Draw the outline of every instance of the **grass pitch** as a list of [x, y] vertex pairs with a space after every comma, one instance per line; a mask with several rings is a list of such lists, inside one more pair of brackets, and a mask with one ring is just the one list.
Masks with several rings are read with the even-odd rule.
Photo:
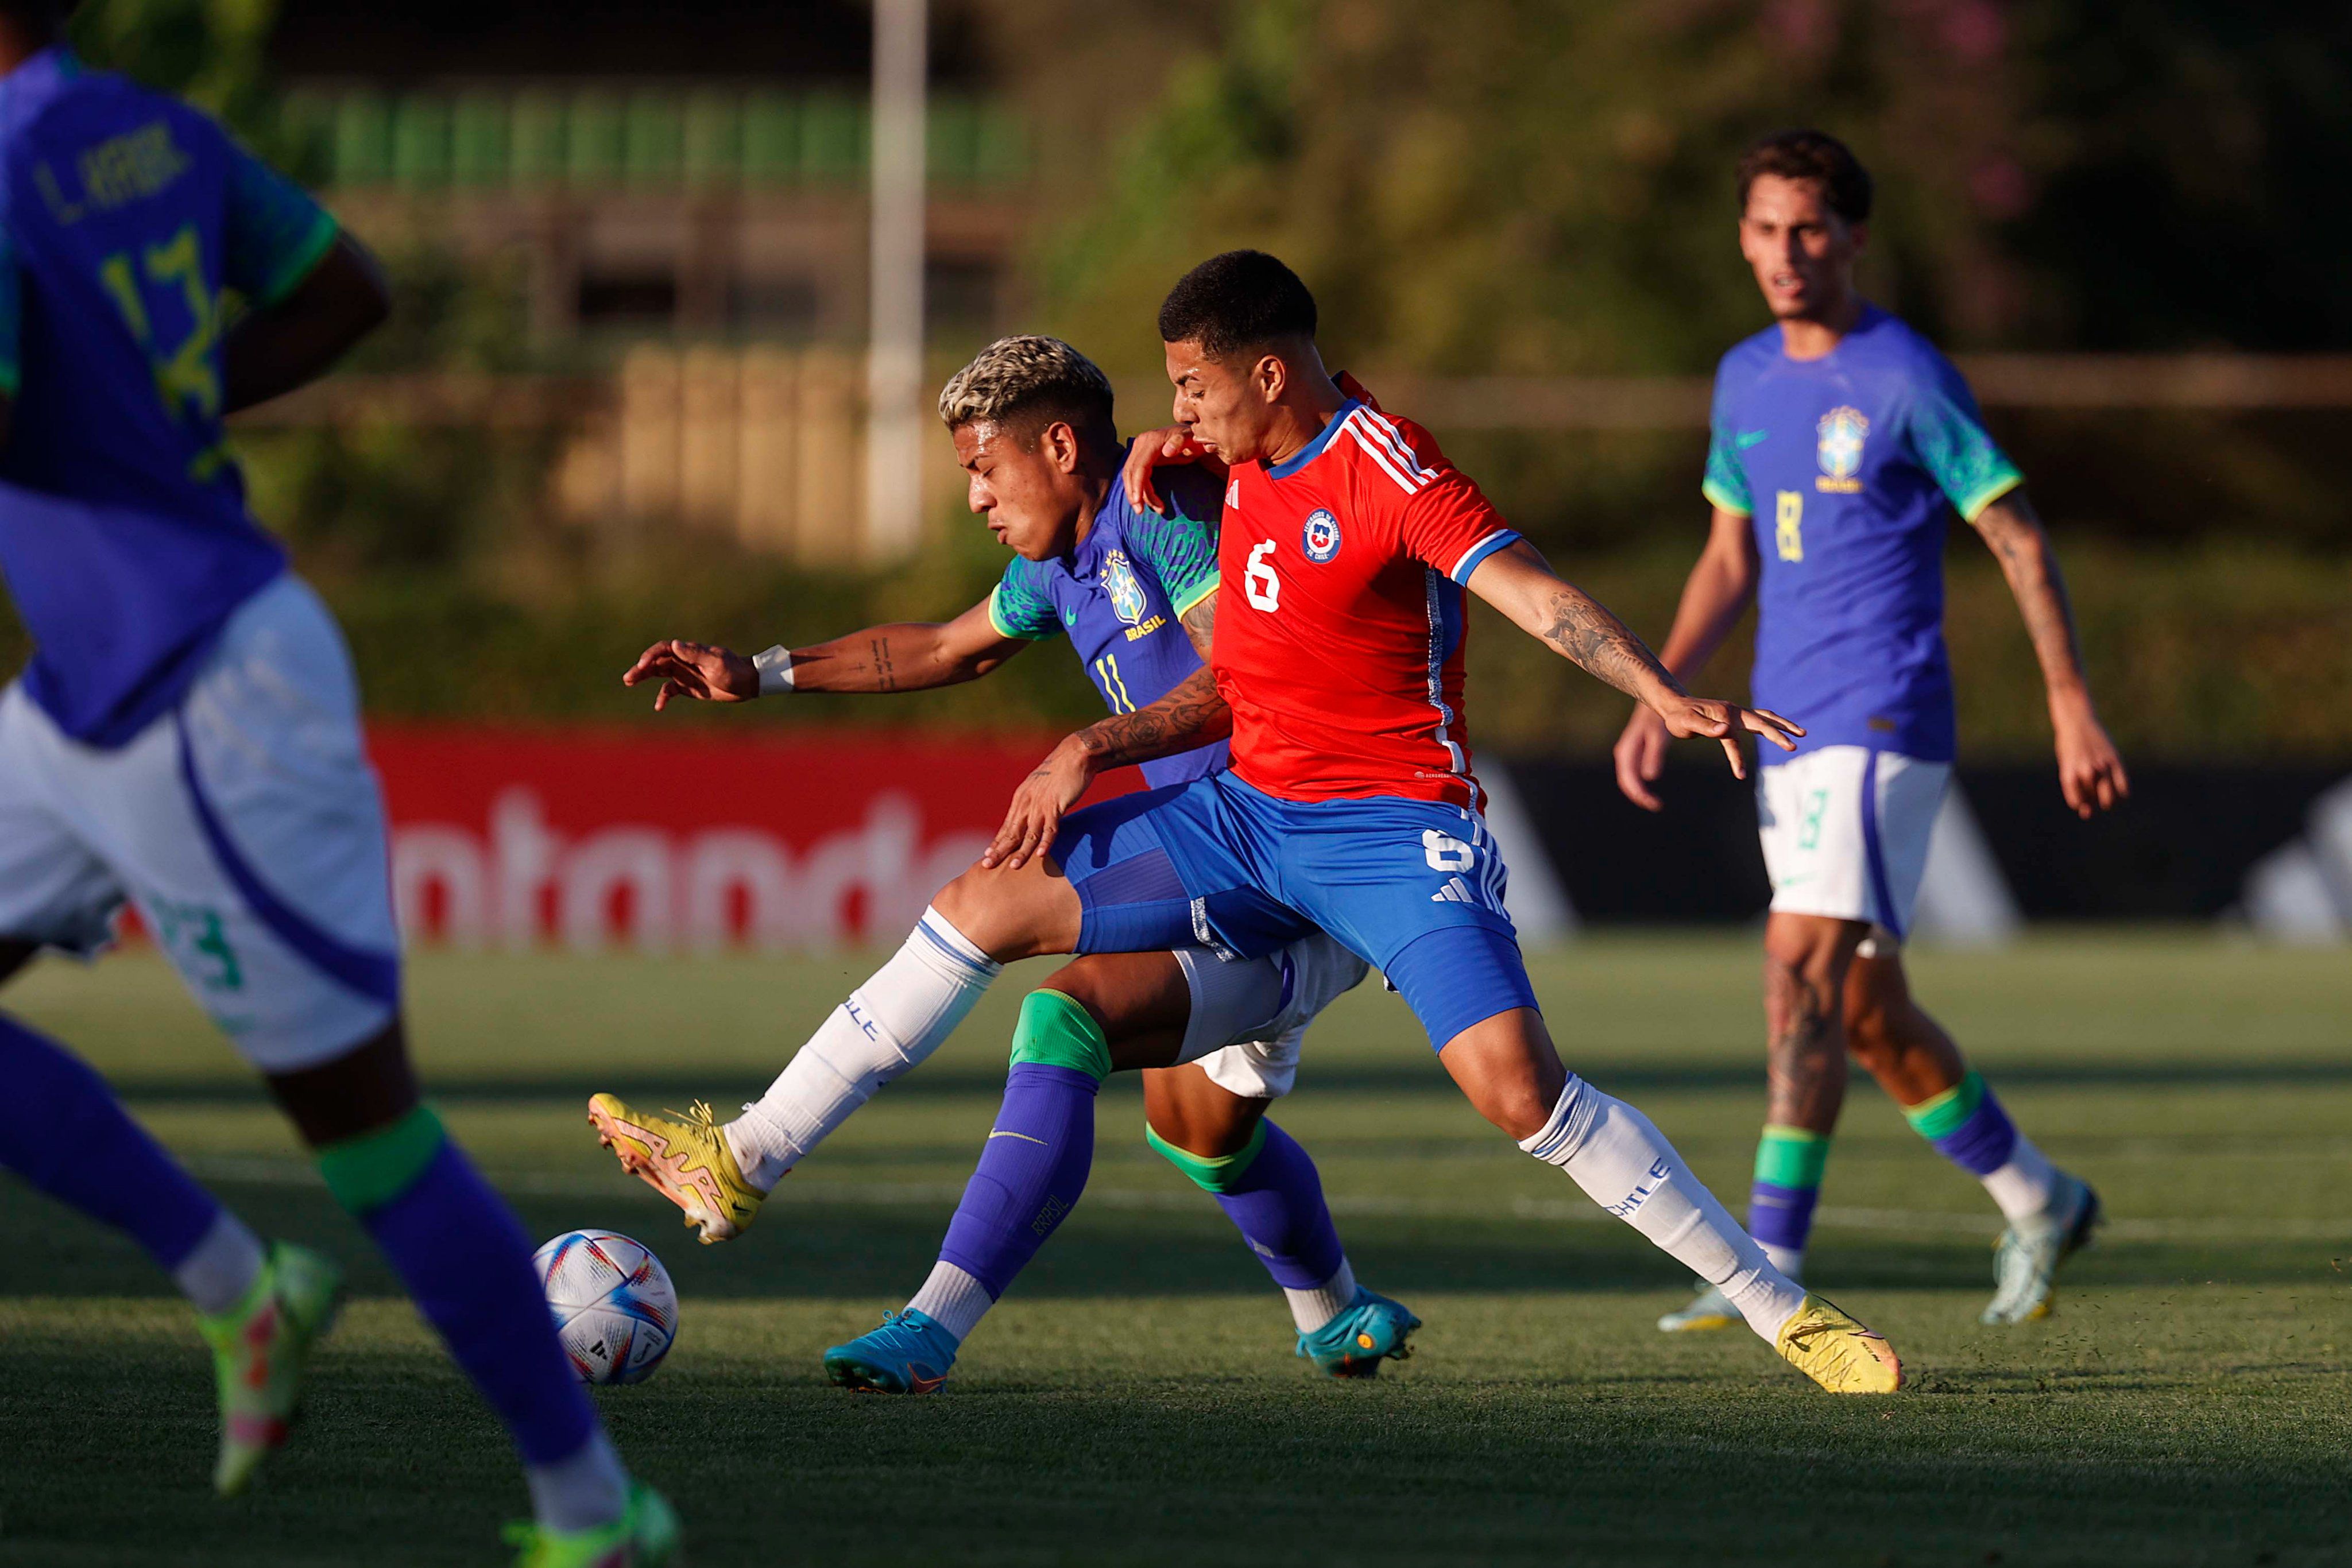
[[[1829, 1170], [1814, 1280], [1895, 1340], [1915, 1382], [1887, 1401], [1820, 1396], [1744, 1333], [1662, 1337], [1650, 1325], [1685, 1292], [1676, 1269], [1477, 1120], [1449, 1086], [1397, 998], [1361, 989], [1311, 1037], [1300, 1091], [1278, 1114], [1318, 1156], [1359, 1274], [1424, 1316], [1419, 1355], [1369, 1385], [1320, 1382], [1291, 1356], [1287, 1314], [1213, 1205], [1144, 1149], [1132, 1082], [1106, 1090], [1090, 1194], [933, 1399], [852, 1398], [824, 1384], [820, 1349], [865, 1329], [919, 1281], [994, 1109], [1013, 1003], [1044, 967], [1010, 977], [940, 1057], [881, 1098], [787, 1182], [749, 1238], [707, 1250], [593, 1145], [582, 1106], [597, 1088], [669, 1105], [751, 1095], [866, 966], [856, 960], [420, 957], [411, 966], [415, 1032], [439, 1105], [540, 1237], [585, 1224], [625, 1229], [661, 1250], [685, 1298], [680, 1344], [649, 1385], [601, 1396], [625, 1453], [681, 1506], [696, 1563], [2316, 1563], [2351, 1561], [2352, 969], [2341, 954], [2252, 950], [2201, 934], [2046, 936], [2005, 954], [1920, 954], [1916, 983], [2038, 1142], [2100, 1186], [2116, 1223], [2068, 1275], [2056, 1317], [2015, 1332], [1979, 1329], [1995, 1221], [1979, 1189], [1918, 1143], [1874, 1088], [1857, 1083]], [[261, 1228], [329, 1248], [352, 1267], [356, 1300], [321, 1357], [307, 1425], [248, 1500], [210, 1499], [210, 1376], [188, 1313], [131, 1246], [0, 1178], [0, 1563], [249, 1565], [490, 1563], [524, 1494], [505, 1444], [247, 1076], [149, 956], [42, 966], [9, 998], [105, 1067], [146, 1121]], [[1537, 983], [1571, 1065], [1644, 1107], [1738, 1208], [1762, 1103], [1752, 940], [1608, 936], [1541, 960]]]

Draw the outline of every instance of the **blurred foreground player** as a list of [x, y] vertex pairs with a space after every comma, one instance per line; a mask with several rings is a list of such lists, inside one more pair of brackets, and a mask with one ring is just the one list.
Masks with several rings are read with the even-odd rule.
[[[1932, 1145], [1981, 1181], [2006, 1218], [1985, 1324], [2013, 1324], [2048, 1313], [2058, 1266], [2090, 1239], [2101, 1208], [2089, 1186], [2049, 1164], [1909, 992], [1900, 953], [1957, 745], [1952, 683], [1941, 632], [1943, 544], [1953, 511], [1975, 527], [2000, 560], [2043, 669], [2064, 799], [2084, 818], [2123, 799], [2128, 779], [2088, 695], [2059, 568], [2017, 471], [1985, 431], [1966, 382], [1931, 344], [1855, 292], [1853, 274], [1871, 206], [1870, 177], [1842, 143], [1802, 131], [1759, 142], [1738, 166], [1741, 246], [1777, 323], [1727, 353], [1717, 374], [1704, 491], [1714, 508], [1710, 538], [1685, 587], [1663, 660], [1680, 675], [1696, 677], [1747, 608], [1759, 601], [1753, 698], [1801, 715], [1809, 731], [1793, 757], [1767, 756], [1757, 792], [1764, 852], [1774, 890], [1765, 936], [1769, 1100], [1748, 1215], [1750, 1230], [1785, 1273], [1799, 1275], [1852, 1054], [1864, 1064]], [[1621, 789], [1651, 810], [1667, 734], [1651, 713], [1637, 708], [1614, 751]], [[1733, 1314], [1712, 1289], [1659, 1323], [1668, 1331], [1723, 1326]]]
[[[1019, 335], [992, 343], [946, 384], [938, 407], [968, 478], [970, 506], [1014, 555], [990, 597], [949, 623], [875, 626], [814, 645], [747, 656], [679, 640], [653, 644], [623, 680], [658, 683], [656, 707], [678, 695], [721, 703], [788, 693], [885, 693], [940, 687], [981, 677], [1035, 642], [1065, 632], [1112, 713], [1084, 734], [1106, 756], [1157, 740], [1160, 716], [1137, 713], [1167, 698], [1216, 719], [1189, 748], [1144, 762], [1149, 785], [1181, 783], [1225, 766], [1223, 706], [1204, 666], [1217, 613], [1220, 477], [1194, 473], [1170, 487], [1168, 516], [1132, 503], [1124, 486], [1110, 382], [1079, 352], [1053, 338]], [[1307, 1023], [1366, 975], [1364, 962], [1318, 931], [1250, 963], [1226, 963], [1199, 950], [1083, 956], [1054, 977], [1024, 1004], [1011, 1082], [1034, 1076], [1030, 1039], [1076, 1009], [1129, 1064], [1145, 1065], [1149, 1144], [1217, 1199], [1286, 1295], [1298, 1333], [1297, 1352], [1334, 1375], [1366, 1375], [1404, 1354], [1418, 1320], [1399, 1304], [1360, 1286], [1338, 1239], [1312, 1158], [1264, 1113], [1294, 1084]], [[924, 1061], [958, 1025], [999, 968], [932, 910], [896, 957], [831, 1015], [760, 1099], [731, 1122], [651, 1115], [604, 1093], [592, 1099], [589, 1119], [625, 1167], [677, 1202], [707, 1243], [738, 1235], [778, 1181], [877, 1091]], [[835, 1382], [901, 1394], [939, 1387], [961, 1343], [1002, 1293], [1011, 1274], [953, 1250], [874, 1345], [827, 1361]]]
[[[1163, 702], [1161, 747], [1171, 753], [1232, 729], [1231, 768], [1063, 817], [1099, 767], [1083, 737], [1064, 742], [1022, 788], [995, 844], [934, 904], [961, 938], [995, 963], [1042, 954], [1198, 946], [1247, 959], [1318, 927], [1381, 970], [1417, 1014], [1444, 1066], [1479, 1111], [1538, 1159], [1563, 1168], [1590, 1197], [1726, 1292], [1758, 1334], [1827, 1390], [1882, 1394], [1900, 1386], [1900, 1366], [1886, 1341], [1780, 1274], [1642, 1113], [1564, 1071], [1537, 1009], [1503, 901], [1505, 867], [1483, 821], [1462, 717], [1465, 587], [1570, 660], [1660, 711], [1671, 733], [1716, 738], [1739, 771], [1742, 730], [1788, 745], [1795, 727], [1774, 716], [1689, 696], [1606, 609], [1556, 576], [1420, 430], [1333, 382], [1315, 348], [1315, 301], [1290, 268], [1262, 252], [1232, 252], [1202, 263], [1177, 283], [1159, 318], [1181, 445], [1230, 465], [1219, 547], [1222, 575], [1241, 591], [1217, 627], [1211, 666], [1230, 714]], [[1010, 1088], [942, 1249], [981, 1260], [975, 1271], [1019, 1268], [1083, 1187], [1092, 1152], [1093, 1099], [1114, 1059], [1081, 1009], [1065, 1009], [1028, 1038], [1035, 1074]], [[1166, 445], [1139, 443], [1138, 467]]]
[[[559, 1347], [518, 1222], [419, 1102], [404, 1048], [382, 809], [361, 736], [357, 688], [339, 629], [249, 514], [220, 418], [311, 381], [383, 318], [387, 298], [373, 262], [306, 194], [238, 148], [202, 113], [81, 65], [58, 39], [64, 5], [0, 3], [0, 565], [37, 647], [27, 669], [0, 697], [0, 976], [47, 947], [86, 955], [104, 945], [117, 907], [131, 901], [200, 1004], [259, 1071], [317, 1157], [330, 1192], [364, 1224], [521, 1450], [538, 1521], [520, 1529], [527, 1568], [626, 1568], [667, 1561], [677, 1531], [663, 1500], [628, 1479]], [[307, 1356], [336, 1307], [340, 1271], [318, 1253], [260, 1240], [129, 1118], [104, 1082], [63, 1047], [0, 1014], [0, 1073], [12, 1112], [0, 1162], [60, 1201], [131, 1234], [188, 1294], [215, 1356], [223, 1429], [215, 1484], [239, 1493], [295, 1416]]]

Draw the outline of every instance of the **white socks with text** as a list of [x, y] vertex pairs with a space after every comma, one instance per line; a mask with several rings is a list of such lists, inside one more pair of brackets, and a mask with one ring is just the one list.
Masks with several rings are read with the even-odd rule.
[[747, 1181], [764, 1192], [867, 1101], [876, 1091], [927, 1059], [955, 1030], [1003, 968], [929, 907], [901, 949], [830, 1015], [760, 1099], [721, 1130]]
[[1772, 1266], [1757, 1244], [1696, 1176], [1644, 1114], [1571, 1075], [1546, 1126], [1518, 1145], [1536, 1158], [1562, 1168], [1598, 1205], [1625, 1221], [1698, 1277], [1719, 1289], [1758, 1334], [1770, 1343], [1804, 1301], [1804, 1290]]

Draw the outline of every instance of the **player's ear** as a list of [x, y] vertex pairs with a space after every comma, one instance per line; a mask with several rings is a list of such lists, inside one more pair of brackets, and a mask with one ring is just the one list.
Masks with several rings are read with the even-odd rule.
[[1286, 388], [1289, 378], [1287, 364], [1278, 353], [1267, 352], [1261, 355], [1252, 369], [1250, 379], [1253, 387], [1268, 405], [1279, 402]]
[[1055, 421], [1047, 426], [1043, 437], [1048, 457], [1058, 472], [1066, 475], [1075, 473], [1080, 465], [1082, 454], [1080, 440], [1074, 427], [1067, 421]]

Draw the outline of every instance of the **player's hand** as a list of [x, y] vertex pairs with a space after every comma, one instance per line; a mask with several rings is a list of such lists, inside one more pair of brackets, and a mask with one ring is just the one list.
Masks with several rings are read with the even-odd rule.
[[1132, 443], [1121, 473], [1129, 497], [1140, 505], [1165, 515], [1171, 510], [1154, 484], [1154, 470], [1159, 466], [1193, 464], [1214, 465], [1215, 460], [1192, 442], [1185, 428], [1180, 425], [1142, 433]]
[[1640, 808], [1654, 812], [1663, 810], [1663, 803], [1649, 788], [1661, 775], [1670, 739], [1664, 722], [1651, 708], [1637, 704], [1612, 751], [1617, 782], [1622, 795]]
[[1017, 788], [1002, 827], [979, 861], [983, 868], [1018, 869], [1034, 856], [1047, 852], [1053, 844], [1062, 815], [1081, 798], [1096, 775], [1092, 758], [1082, 741], [1076, 736], [1066, 738]]
[[2110, 810], [2129, 796], [2128, 778], [2120, 755], [2086, 701], [2052, 705], [2061, 789], [2068, 806], [2086, 821], [2098, 810]]
[[680, 640], [666, 640], [652, 644], [622, 676], [623, 685], [633, 687], [652, 680], [661, 681], [655, 698], [656, 712], [665, 708], [675, 696], [725, 703], [751, 700], [760, 694], [759, 675], [751, 659], [719, 646]]
[[1738, 737], [1743, 733], [1756, 734], [1785, 751], [1795, 751], [1795, 739], [1806, 734], [1802, 727], [1774, 713], [1727, 702], [1676, 695], [1667, 696], [1658, 706], [1657, 712], [1666, 730], [1675, 737], [1706, 737], [1719, 740], [1736, 778], [1746, 779], [1747, 773]]

